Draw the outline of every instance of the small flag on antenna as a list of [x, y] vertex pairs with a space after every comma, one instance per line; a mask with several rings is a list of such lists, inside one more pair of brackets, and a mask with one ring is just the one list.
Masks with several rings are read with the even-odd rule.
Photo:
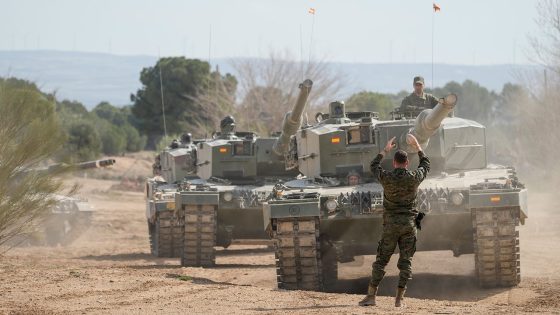
[[311, 15], [315, 15], [315, 10], [316, 12], [315, 8], [309, 8], [308, 13], [313, 14]]
[[437, 12], [441, 10], [439, 6], [437, 4], [433, 3], [433, 8], [434, 12]]

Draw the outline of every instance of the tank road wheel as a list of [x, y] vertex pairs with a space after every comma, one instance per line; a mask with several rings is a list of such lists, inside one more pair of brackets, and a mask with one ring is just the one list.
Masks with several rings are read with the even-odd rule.
[[273, 232], [273, 238], [275, 245], [276, 267], [278, 288], [290, 290], [306, 290], [323, 291], [322, 269], [319, 245], [319, 219], [314, 217], [307, 217], [305, 218], [290, 218], [274, 219], [272, 224], [276, 226]]
[[179, 221], [175, 216], [173, 211], [159, 211], [156, 215], [156, 220], [152, 228], [153, 233], [151, 237], [152, 254], [157, 257], [170, 257], [168, 258], [180, 257], [182, 245], [182, 226]]
[[215, 251], [214, 247], [216, 243], [217, 225], [217, 209], [215, 205], [186, 205], [184, 212], [184, 218], [185, 224], [184, 228], [183, 249], [181, 264], [183, 266], [187, 266], [206, 267], [215, 265]]
[[520, 281], [520, 273], [519, 232], [515, 229], [519, 224], [519, 220], [516, 214], [518, 210], [514, 208], [481, 208], [472, 210], [474, 237], [475, 267], [480, 287], [516, 286]]

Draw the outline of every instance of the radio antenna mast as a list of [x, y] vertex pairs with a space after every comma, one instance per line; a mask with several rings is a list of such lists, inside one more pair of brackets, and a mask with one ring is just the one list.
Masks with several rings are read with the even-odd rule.
[[167, 142], [168, 138], [166, 122], [165, 107], [164, 96], [163, 83], [161, 66], [162, 60], [159, 56], [158, 65], [159, 74], [160, 88], [161, 101], [163, 120], [164, 130], [165, 142]]
[[[210, 70], [210, 73], [208, 79], [207, 89], [207, 93], [208, 105], [212, 102], [211, 93], [212, 68], [211, 61], [212, 36], [212, 26], [210, 23], [209, 31], [208, 52], [208, 62]], [[208, 113], [208, 109], [209, 105], [204, 108], [207, 117], [204, 119], [205, 123], [205, 139], [209, 138], [208, 137], [208, 119], [209, 121]]]

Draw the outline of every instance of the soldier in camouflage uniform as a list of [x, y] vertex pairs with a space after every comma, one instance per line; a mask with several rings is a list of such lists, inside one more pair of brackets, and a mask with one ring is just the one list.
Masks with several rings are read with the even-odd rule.
[[383, 233], [378, 245], [376, 260], [373, 264], [372, 276], [369, 284], [367, 296], [358, 304], [362, 306], [374, 305], [378, 286], [385, 274], [384, 269], [398, 245], [400, 253], [397, 265], [400, 271], [397, 294], [395, 302], [396, 308], [401, 306], [407, 282], [411, 278], [412, 270], [411, 266], [412, 258], [416, 250], [416, 239], [417, 231], [415, 220], [418, 214], [416, 200], [419, 185], [424, 180], [430, 169], [430, 162], [428, 158], [423, 152], [417, 140], [413, 135], [409, 134], [407, 138], [407, 143], [418, 151], [420, 163], [416, 171], [408, 171], [408, 157], [406, 151], [398, 150], [395, 154], [393, 162], [394, 171], [383, 170], [380, 165], [381, 160], [395, 147], [395, 136], [388, 142], [385, 148], [371, 163], [371, 171], [382, 185], [384, 190], [383, 204], [384, 208], [383, 223]]
[[438, 104], [438, 100], [432, 95], [424, 92], [424, 78], [420, 76], [415, 76], [413, 82], [414, 92], [404, 98], [401, 104], [400, 109], [402, 111], [413, 109], [421, 109], [432, 108]]

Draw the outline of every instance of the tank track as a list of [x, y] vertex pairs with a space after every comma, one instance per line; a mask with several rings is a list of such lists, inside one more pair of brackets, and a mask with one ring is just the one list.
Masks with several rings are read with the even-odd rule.
[[174, 215], [174, 211], [161, 211], [156, 214], [156, 221], [153, 225], [149, 223], [150, 240], [151, 254], [157, 257], [176, 258], [181, 257], [182, 247], [182, 241], [183, 227], [181, 221]]
[[70, 221], [71, 226], [70, 230], [62, 241], [61, 244], [66, 246], [71, 244], [75, 241], [91, 226], [92, 218], [92, 212], [85, 212], [83, 213], [79, 213], [72, 215], [72, 219]]
[[187, 205], [184, 210], [184, 221], [183, 248], [181, 259], [181, 266], [204, 267], [215, 266], [215, 251], [214, 247], [216, 243], [217, 225], [217, 210], [215, 205]]
[[51, 246], [55, 246], [59, 245], [63, 246], [67, 246], [71, 244], [81, 236], [91, 225], [91, 213], [86, 212], [82, 213], [79, 212], [68, 215], [59, 216], [55, 214], [50, 220], [46, 227], [42, 228], [42, 232], [43, 236], [39, 237], [43, 240], [44, 245]]
[[515, 208], [481, 208], [472, 210], [473, 227], [474, 235], [475, 269], [480, 287], [505, 287], [517, 285], [520, 281], [519, 231], [515, 229], [519, 224], [519, 219], [517, 214], [519, 210]]
[[[320, 247], [319, 232], [319, 219], [314, 217], [286, 218], [273, 220], [274, 229], [273, 236], [275, 247], [276, 267], [278, 288], [289, 290], [304, 290], [323, 291], [325, 287], [323, 280], [323, 270]], [[328, 274], [332, 275], [332, 267]]]

